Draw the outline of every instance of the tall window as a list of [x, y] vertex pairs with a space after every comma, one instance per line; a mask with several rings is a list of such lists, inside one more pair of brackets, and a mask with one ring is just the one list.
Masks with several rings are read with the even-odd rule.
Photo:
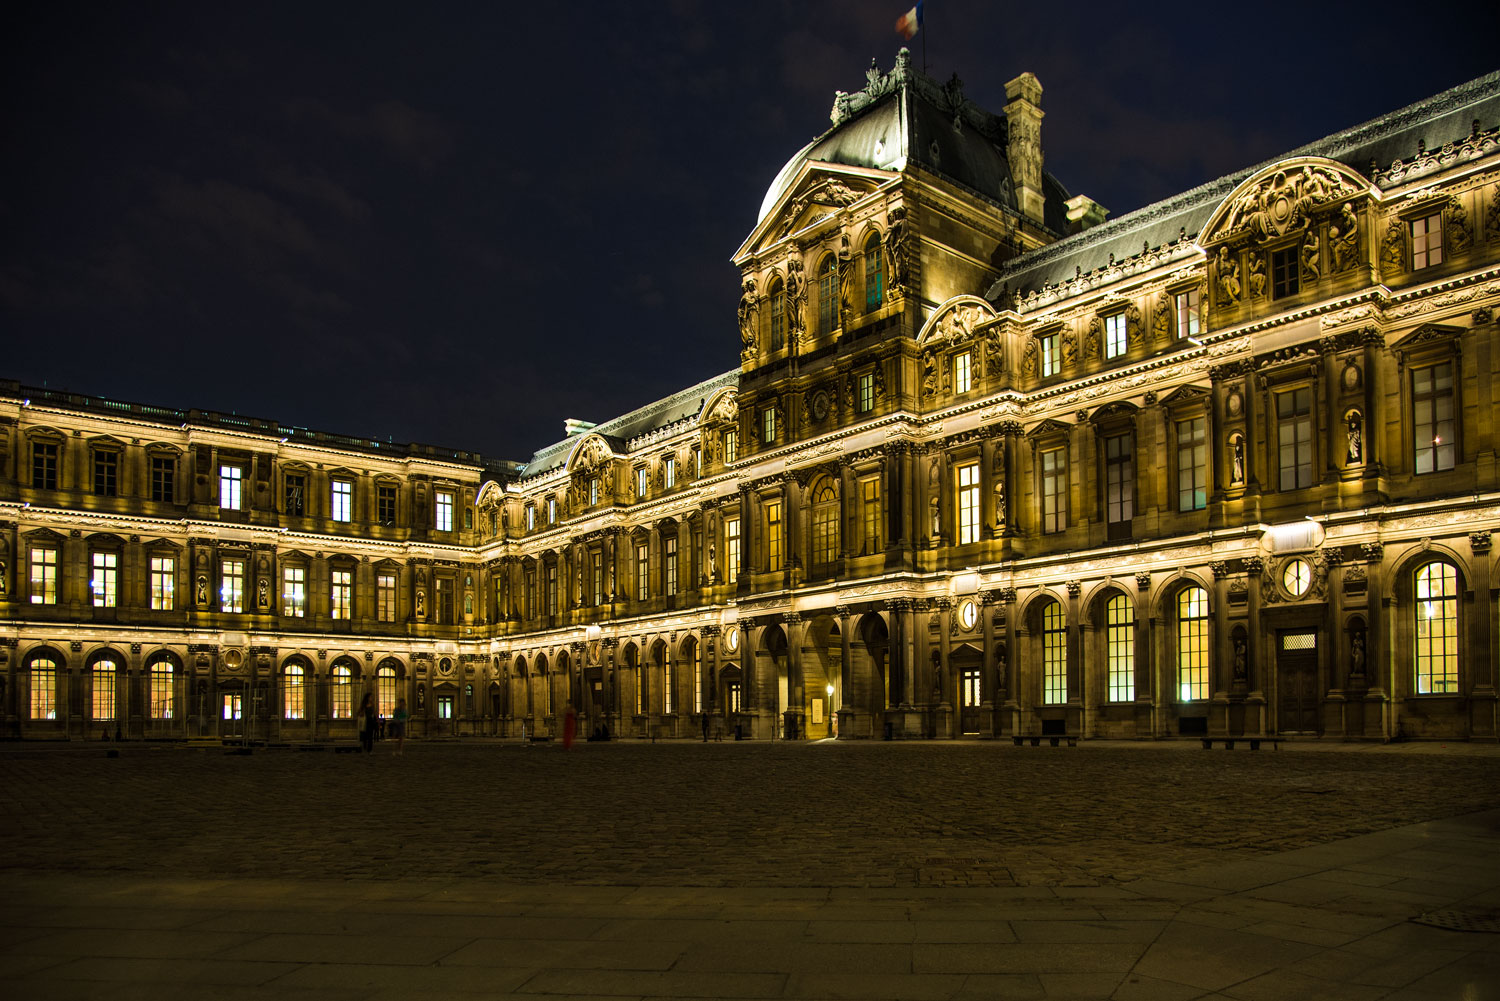
[[116, 691], [117, 665], [112, 659], [102, 659], [95, 662], [91, 673], [92, 679], [92, 719], [98, 721], [108, 721], [116, 718]]
[[382, 573], [376, 575], [376, 608], [378, 621], [387, 622], [395, 622], [396, 594], [396, 575], [389, 573]]
[[151, 500], [161, 502], [170, 502], [174, 501], [175, 473], [175, 459], [168, 456], [151, 456], [151, 463]]
[[352, 718], [353, 702], [353, 688], [351, 671], [347, 666], [339, 665], [334, 667], [331, 673], [331, 710], [333, 719], [345, 719]]
[[547, 523], [550, 525], [555, 525], [557, 521], [557, 501], [555, 496], [549, 496], [547, 499]]
[[50, 442], [32, 442], [32, 487], [39, 489], [55, 490], [58, 486], [58, 444]]
[[239, 466], [223, 465], [220, 468], [220, 507], [229, 510], [241, 510], [243, 470]]
[[387, 665], [378, 669], [376, 678], [377, 696], [377, 710], [381, 715], [390, 716], [394, 710], [397, 699], [397, 681], [395, 669]]
[[306, 692], [304, 668], [299, 664], [293, 663], [285, 667], [283, 690], [285, 718], [289, 720], [301, 720], [306, 718]]
[[862, 535], [862, 554], [873, 555], [881, 550], [881, 505], [880, 480], [878, 476], [870, 476], [859, 481], [860, 495], [860, 512]]
[[1202, 700], [1208, 698], [1208, 599], [1206, 590], [1196, 586], [1184, 588], [1177, 595], [1177, 656], [1179, 695], [1181, 701]]
[[1450, 564], [1432, 561], [1417, 569], [1415, 579], [1415, 656], [1416, 690], [1418, 694], [1445, 694], [1458, 692], [1458, 663], [1459, 649], [1456, 572]]
[[1206, 419], [1200, 417], [1176, 422], [1177, 446], [1177, 467], [1179, 486], [1179, 511], [1199, 510], [1206, 507], [1207, 448], [1206, 441]]
[[952, 357], [954, 393], [960, 394], [968, 392], [971, 388], [971, 352], [960, 352]]
[[692, 450], [692, 456], [694, 472], [693, 474], [695, 478], [701, 478], [703, 474], [703, 448], [695, 446]]
[[1412, 265], [1414, 271], [1443, 263], [1441, 214], [1435, 214], [1422, 218], [1413, 220], [1409, 223], [1412, 251]]
[[96, 552], [91, 555], [92, 573], [90, 583], [93, 607], [116, 607], [118, 592], [118, 555], [114, 553]]
[[535, 518], [536, 510], [534, 504], [527, 504], [525, 508], [525, 524], [527, 532], [535, 529]]
[[94, 476], [93, 493], [103, 496], [114, 496], [118, 494], [119, 453], [113, 451], [101, 450], [94, 453]]
[[675, 713], [677, 709], [676, 688], [676, 681], [675, 674], [670, 657], [663, 653], [662, 657], [663, 697], [663, 714], [670, 714]]
[[636, 498], [641, 499], [646, 498], [648, 483], [648, 473], [644, 466], [635, 468], [636, 492]]
[[244, 560], [236, 559], [226, 559], [221, 562], [221, 611], [238, 613], [244, 611], [244, 595], [246, 564]]
[[1414, 369], [1412, 375], [1413, 420], [1416, 473], [1422, 474], [1454, 468], [1456, 430], [1454, 417], [1453, 368], [1451, 361], [1432, 366]]
[[640, 543], [635, 546], [636, 558], [635, 562], [637, 589], [637, 600], [644, 601], [649, 598], [649, 552], [647, 543]]
[[1108, 602], [1106, 608], [1106, 629], [1108, 697], [1111, 702], [1128, 702], [1134, 700], [1134, 634], [1135, 624], [1132, 604], [1124, 594], [1116, 594]]
[[767, 571], [776, 571], [782, 569], [784, 554], [784, 544], [782, 514], [782, 503], [778, 500], [765, 502], [765, 511]]
[[727, 465], [737, 461], [737, 446], [738, 438], [737, 429], [728, 429], [723, 432], [723, 444], [724, 460]]
[[388, 526], [394, 524], [396, 519], [396, 508], [397, 488], [393, 485], [377, 485], [377, 518], [380, 523]]
[[1043, 450], [1040, 454], [1042, 474], [1042, 529], [1044, 533], [1060, 532], [1066, 528], [1067, 501], [1067, 474], [1064, 448]]
[[287, 474], [284, 478], [284, 513], [293, 516], [301, 516], [305, 514], [305, 493], [306, 481], [305, 476], [298, 474]]
[[346, 620], [352, 618], [353, 602], [353, 570], [332, 570], [332, 583], [330, 612], [331, 618]]
[[675, 457], [669, 456], [663, 460], [663, 476], [665, 489], [672, 489], [675, 485], [675, 472], [676, 466]]
[[1131, 533], [1133, 514], [1134, 477], [1132, 436], [1128, 433], [1107, 437], [1104, 442], [1105, 460], [1105, 499], [1107, 534], [1111, 538], [1128, 538]]
[[865, 310], [871, 312], [883, 306], [885, 285], [884, 264], [880, 235], [872, 233], [865, 245], [864, 260]]
[[740, 520], [736, 518], [729, 518], [724, 520], [725, 544], [725, 558], [726, 582], [733, 583], [737, 580], [740, 568], [742, 551], [741, 546]]
[[973, 462], [959, 466], [956, 471], [957, 485], [957, 542], [961, 545], [979, 541], [980, 509], [979, 463]]
[[674, 536], [670, 536], [664, 539], [664, 593], [668, 596], [676, 596], [678, 583], [678, 539]]
[[[453, 531], [454, 494], [449, 491], [435, 491], [435, 528], [439, 531]], [[549, 524], [555, 520], [555, 501], [549, 498]]]
[[547, 566], [546, 577], [546, 611], [548, 616], [556, 616], [558, 612], [559, 585], [557, 565]]
[[283, 574], [282, 614], [294, 617], [306, 617], [306, 569], [302, 567], [284, 566]]
[[1182, 339], [1199, 336], [1200, 331], [1200, 290], [1195, 287], [1176, 294], [1174, 298], [1177, 326], [1177, 338]]
[[591, 552], [592, 574], [592, 586], [594, 598], [593, 603], [596, 607], [604, 603], [605, 596], [604, 587], [605, 581], [603, 553], [599, 551]]
[[331, 510], [332, 521], [348, 523], [352, 520], [353, 481], [334, 479], [332, 483]]
[[776, 412], [774, 408], [767, 408], [761, 412], [762, 424], [762, 437], [763, 443], [768, 444], [774, 443], [777, 431]]
[[691, 659], [695, 681], [694, 690], [694, 712], [701, 713], [703, 709], [703, 697], [704, 679], [701, 660], [701, 650], [698, 643], [694, 642], [690, 644], [691, 650]]
[[858, 378], [858, 409], [861, 414], [873, 411], [874, 399], [874, 378], [873, 373], [863, 373]]
[[1312, 484], [1312, 392], [1310, 388], [1301, 388], [1276, 394], [1278, 430], [1280, 490], [1290, 490], [1306, 487]]
[[55, 720], [57, 716], [57, 667], [54, 661], [46, 657], [37, 657], [32, 660], [30, 670], [31, 693], [30, 698], [30, 718], [36, 720]]
[[1054, 332], [1038, 337], [1040, 360], [1040, 373], [1043, 378], [1057, 375], [1060, 371], [1059, 335]]
[[1122, 312], [1104, 317], [1105, 339], [1105, 346], [1104, 355], [1107, 360], [1123, 356], [1128, 351], [1128, 340], [1126, 315]]
[[536, 592], [536, 574], [534, 570], [526, 570], [524, 577], [524, 586], [523, 590], [525, 618], [529, 620], [534, 617], [534, 596]]
[[1048, 601], [1042, 612], [1042, 638], [1043, 656], [1042, 675], [1044, 704], [1061, 704], [1067, 701], [1067, 645], [1066, 624], [1063, 608], [1056, 600]]
[[836, 492], [831, 483], [825, 480], [820, 485], [813, 499], [812, 525], [813, 539], [813, 564], [830, 564], [838, 557], [838, 545], [839, 509]]
[[1297, 248], [1292, 247], [1271, 252], [1272, 286], [1273, 299], [1297, 294], [1300, 288]]
[[596, 476], [589, 479], [589, 505], [592, 506], [599, 504], [600, 486], [600, 478]]
[[771, 350], [778, 350], [785, 346], [785, 316], [786, 300], [784, 284], [778, 280], [772, 286], [770, 297]]
[[837, 268], [832, 254], [824, 257], [820, 266], [818, 279], [819, 319], [819, 334], [830, 334], [839, 324], [838, 307], [839, 300]]
[[176, 694], [174, 681], [175, 677], [174, 665], [167, 659], [157, 659], [148, 670], [150, 698], [150, 717], [154, 719], [173, 719], [175, 715]]
[[30, 598], [32, 604], [56, 604], [58, 600], [58, 549], [48, 546], [36, 546], [30, 550]]
[[150, 582], [151, 606], [152, 610], [169, 610], [174, 607], [175, 557], [152, 556], [150, 560]]

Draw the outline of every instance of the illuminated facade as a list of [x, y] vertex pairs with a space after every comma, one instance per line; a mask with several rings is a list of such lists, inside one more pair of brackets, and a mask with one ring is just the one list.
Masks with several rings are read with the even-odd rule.
[[0, 713], [10, 736], [43, 737], [243, 735], [280, 742], [352, 735], [350, 708], [373, 690], [384, 713], [403, 696], [423, 734], [552, 734], [571, 701], [586, 733], [605, 724], [615, 736], [700, 736], [705, 725], [750, 737], [946, 737], [1059, 733], [1095, 737], [1297, 734], [1335, 738], [1496, 737], [1497, 611], [1491, 532], [1500, 525], [1494, 394], [1500, 371], [1500, 73], [1116, 219], [1042, 169], [1040, 84], [1027, 73], [1011, 82], [999, 116], [913, 70], [906, 54], [834, 104], [832, 128], [786, 164], [734, 260], [741, 273], [738, 368], [605, 424], [581, 425], [522, 465], [418, 446], [397, 447], [223, 415], [163, 409], [0, 384]]

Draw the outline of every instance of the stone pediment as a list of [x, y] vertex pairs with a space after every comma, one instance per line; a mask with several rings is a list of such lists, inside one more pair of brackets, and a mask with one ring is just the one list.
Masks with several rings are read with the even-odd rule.
[[1436, 342], [1454, 342], [1464, 334], [1465, 328], [1449, 325], [1429, 322], [1419, 326], [1391, 346], [1393, 351], [1404, 353], [1416, 348]]
[[1042, 421], [1027, 433], [1027, 437], [1036, 440], [1058, 435], [1065, 435], [1071, 430], [1071, 426], [1061, 421], [1050, 418]]
[[1368, 181], [1341, 163], [1324, 157], [1295, 157], [1267, 167], [1248, 178], [1226, 196], [1203, 227], [1198, 243], [1203, 247], [1241, 237], [1257, 242], [1275, 238], [1307, 228], [1313, 213], [1374, 190]]
[[964, 295], [948, 300], [937, 309], [924, 325], [918, 337], [919, 343], [938, 347], [950, 344], [960, 344], [970, 339], [978, 329], [997, 318], [994, 308], [988, 301], [976, 296]]
[[723, 422], [734, 423], [737, 419], [737, 392], [731, 389], [723, 389], [707, 400], [699, 416], [699, 422], [700, 426]]
[[874, 192], [879, 186], [898, 175], [893, 172], [870, 168], [820, 162], [808, 162], [803, 164], [774, 206], [762, 219], [735, 255], [734, 260], [742, 266], [752, 257], [767, 251], [792, 235], [817, 224], [820, 220], [836, 218], [840, 212]]
[[616, 457], [609, 443], [598, 433], [585, 434], [575, 446], [564, 467], [570, 472], [582, 469], [593, 469], [607, 461]]
[[1162, 399], [1163, 406], [1174, 406], [1189, 405], [1207, 400], [1211, 394], [1210, 389], [1194, 385], [1183, 385]]

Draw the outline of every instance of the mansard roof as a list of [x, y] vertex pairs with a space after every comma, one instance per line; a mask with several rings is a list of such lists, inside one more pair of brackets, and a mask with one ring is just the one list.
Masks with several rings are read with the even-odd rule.
[[1460, 144], [1477, 129], [1490, 130], [1500, 126], [1500, 74], [1498, 70], [1381, 117], [1330, 135], [1275, 158], [1219, 178], [1015, 258], [1002, 267], [1001, 274], [985, 295], [1003, 309], [1002, 297], [1019, 296], [1074, 279], [1079, 271], [1087, 273], [1141, 253], [1144, 247], [1163, 248], [1183, 235], [1194, 240], [1224, 199], [1247, 179], [1289, 157], [1324, 157], [1339, 162], [1379, 186], [1409, 175], [1446, 144]]

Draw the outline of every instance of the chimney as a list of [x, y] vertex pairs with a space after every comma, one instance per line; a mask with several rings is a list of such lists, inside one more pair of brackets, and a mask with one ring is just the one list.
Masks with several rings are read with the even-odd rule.
[[1025, 217], [1040, 225], [1044, 224], [1044, 197], [1042, 183], [1042, 149], [1040, 139], [1040, 126], [1043, 114], [1039, 106], [1042, 88], [1034, 74], [1026, 72], [1006, 84], [1008, 103], [1004, 109], [1008, 124], [1007, 157], [1010, 165], [1018, 206]]
[[1109, 211], [1086, 195], [1077, 195], [1065, 201], [1069, 234], [1077, 233], [1103, 223]]
[[590, 422], [582, 420], [569, 418], [564, 420], [565, 430], [565, 436], [569, 438], [586, 432], [592, 429], [597, 425], [593, 422]]

